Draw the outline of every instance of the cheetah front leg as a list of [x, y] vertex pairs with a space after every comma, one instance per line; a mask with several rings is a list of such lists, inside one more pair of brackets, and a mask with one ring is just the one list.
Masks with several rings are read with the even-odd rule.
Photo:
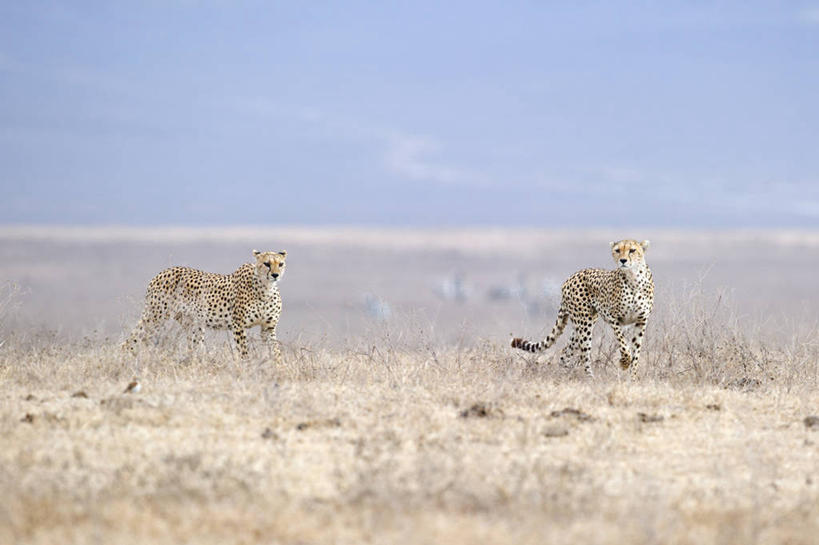
[[636, 370], [647, 322], [647, 317], [641, 317], [636, 323], [633, 338], [631, 339], [632, 347], [632, 358], [631, 365], [632, 377], [636, 377]]
[[629, 351], [622, 327], [618, 324], [612, 323], [612, 327], [619, 345], [620, 355], [621, 355], [620, 362], [621, 369], [628, 369], [632, 364], [633, 359]]
[[242, 358], [246, 358], [248, 355], [248, 348], [247, 335], [243, 324], [237, 323], [232, 324], [232, 329], [236, 344]]
[[265, 328], [264, 325], [261, 330], [261, 336], [263, 341], [267, 346], [273, 356], [275, 362], [278, 364], [282, 364], [282, 357], [280, 345], [276, 333], [276, 327], [269, 327]]

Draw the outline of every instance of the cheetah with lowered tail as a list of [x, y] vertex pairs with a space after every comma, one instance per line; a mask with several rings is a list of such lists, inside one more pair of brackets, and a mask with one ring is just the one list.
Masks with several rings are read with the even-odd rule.
[[241, 356], [248, 357], [248, 347], [246, 329], [257, 325], [261, 326], [261, 336], [272, 352], [277, 362], [281, 362], [281, 351], [275, 334], [282, 308], [282, 300], [277, 287], [286, 267], [286, 252], [261, 252], [254, 250], [255, 263], [246, 263], [230, 274], [216, 274], [185, 267], [172, 267], [161, 272], [149, 282], [142, 317], [130, 336], [123, 346], [135, 352], [139, 341], [146, 342], [160, 324], [173, 317], [189, 334], [189, 347], [194, 348], [202, 343], [204, 336], [204, 327], [219, 329], [231, 329]]
[[[636, 370], [647, 321], [654, 303], [654, 286], [652, 274], [644, 259], [650, 241], [623, 240], [611, 243], [612, 256], [617, 266], [616, 270], [586, 269], [574, 273], [562, 286], [562, 298], [555, 324], [551, 332], [542, 342], [532, 342], [519, 338], [512, 338], [511, 347], [531, 352], [538, 352], [550, 348], [563, 331], [570, 318], [574, 328], [569, 344], [561, 352], [560, 363], [563, 367], [578, 349], [587, 374], [593, 377], [590, 354], [592, 339], [592, 329], [599, 316], [613, 328], [620, 350], [620, 365], [623, 370], [631, 368], [632, 376], [636, 376]], [[624, 327], [634, 325], [630, 351], [624, 333]]]

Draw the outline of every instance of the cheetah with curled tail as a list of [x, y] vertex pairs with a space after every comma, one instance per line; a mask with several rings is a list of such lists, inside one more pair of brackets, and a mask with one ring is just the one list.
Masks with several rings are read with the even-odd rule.
[[130, 336], [123, 346], [135, 352], [139, 342], [146, 342], [155, 332], [159, 325], [173, 317], [189, 333], [189, 348], [196, 348], [204, 339], [204, 327], [219, 329], [231, 329], [241, 356], [247, 358], [248, 352], [246, 329], [257, 325], [261, 327], [261, 337], [272, 352], [277, 362], [281, 362], [281, 352], [276, 335], [276, 329], [282, 309], [282, 302], [278, 287], [286, 266], [286, 252], [261, 252], [254, 250], [255, 263], [246, 263], [230, 274], [216, 274], [185, 267], [172, 267], [161, 272], [149, 282], [142, 317]]
[[[617, 266], [616, 270], [586, 269], [574, 273], [562, 286], [562, 298], [555, 324], [551, 332], [542, 342], [532, 342], [519, 338], [512, 338], [511, 347], [531, 352], [543, 351], [553, 345], [571, 318], [574, 329], [569, 344], [561, 351], [560, 364], [564, 366], [579, 348], [581, 360], [588, 375], [593, 376], [590, 354], [593, 328], [598, 316], [612, 326], [620, 348], [620, 365], [623, 370], [631, 368], [632, 376], [636, 375], [636, 369], [647, 321], [654, 303], [654, 286], [652, 274], [644, 259], [650, 241], [623, 240], [611, 243], [612, 256]], [[628, 325], [634, 325], [630, 352], [623, 329]]]

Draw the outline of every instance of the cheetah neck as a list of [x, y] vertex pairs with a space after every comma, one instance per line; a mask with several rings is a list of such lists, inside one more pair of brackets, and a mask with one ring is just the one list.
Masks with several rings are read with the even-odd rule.
[[264, 299], [274, 297], [278, 292], [278, 282], [272, 281], [268, 281], [261, 279], [257, 276], [254, 279], [254, 290], [259, 298]]
[[647, 279], [649, 272], [648, 265], [644, 264], [634, 269], [619, 269], [618, 272], [620, 272], [626, 283], [632, 286], [639, 286], [642, 280]]

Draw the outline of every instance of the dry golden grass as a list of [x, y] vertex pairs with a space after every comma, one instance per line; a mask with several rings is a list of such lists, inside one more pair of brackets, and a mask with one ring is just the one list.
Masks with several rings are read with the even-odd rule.
[[[585, 236], [518, 231], [429, 233], [316, 230], [225, 230], [201, 231], [152, 231], [10, 230], [0, 231], [0, 280], [18, 283], [0, 285], [0, 538], [0, 543], [632, 543], [815, 543], [819, 532], [819, 418], [819, 360], [819, 336], [815, 322], [817, 233], [646, 233], [654, 242], [650, 259], [658, 284], [657, 311], [650, 321], [639, 379], [634, 383], [617, 366], [616, 347], [606, 325], [598, 325], [594, 348], [595, 379], [555, 365], [558, 347], [536, 358], [505, 347], [508, 332], [537, 338], [552, 327], [554, 303], [537, 290], [542, 278], [561, 279], [581, 265], [606, 265], [610, 232]], [[117, 347], [134, 323], [147, 280], [165, 265], [184, 264], [222, 272], [233, 270], [253, 246], [289, 249], [290, 270], [281, 287], [286, 304], [279, 336], [285, 341], [285, 363], [276, 367], [264, 357], [255, 331], [254, 358], [236, 361], [225, 333], [208, 336], [207, 353], [188, 355], [173, 327], [136, 361]], [[539, 307], [529, 314], [521, 299], [491, 300], [485, 296], [490, 286], [514, 282], [519, 271]], [[460, 270], [474, 290], [466, 302], [441, 301], [432, 290], [438, 280]], [[365, 313], [362, 294], [374, 293], [392, 304], [392, 317], [382, 324]], [[139, 393], [122, 392], [136, 375], [143, 387]], [[734, 290], [732, 297], [716, 296], [722, 286]], [[692, 239], [703, 251], [685, 252]]]
[[[764, 354], [747, 341], [727, 336], [691, 339], [705, 317], [686, 316], [664, 334], [657, 323], [641, 379], [633, 384], [607, 358], [611, 348], [605, 340], [596, 346], [598, 378], [589, 381], [581, 371], [562, 369], [489, 343], [449, 349], [406, 343], [389, 331], [370, 344], [340, 350], [288, 345], [286, 363], [278, 368], [260, 357], [242, 363], [218, 345], [204, 355], [185, 355], [170, 343], [144, 353], [137, 364], [111, 343], [92, 341], [70, 345], [30, 338], [17, 344], [14, 335], [0, 354], [0, 423], [4, 446], [0, 451], [0, 542], [5, 543], [579, 543], [814, 543], [819, 532], [819, 429], [808, 427], [804, 418], [819, 413], [816, 342], [769, 348]], [[122, 392], [135, 373], [144, 387], [137, 395]]]

